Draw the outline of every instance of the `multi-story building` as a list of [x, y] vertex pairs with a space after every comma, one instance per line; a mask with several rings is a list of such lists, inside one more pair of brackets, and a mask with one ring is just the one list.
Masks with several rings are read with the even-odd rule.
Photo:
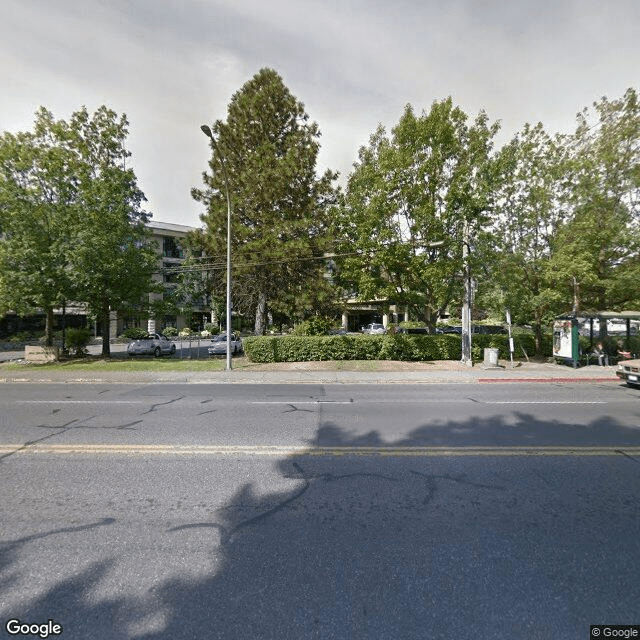
[[[205, 299], [198, 300], [184, 300], [172, 310], [150, 319], [141, 308], [133, 308], [125, 312], [111, 314], [109, 332], [111, 339], [117, 338], [126, 328], [137, 327], [146, 329], [150, 332], [161, 331], [170, 326], [180, 330], [187, 326], [193, 330], [201, 329], [210, 319], [211, 310]], [[153, 279], [162, 285], [164, 291], [160, 293], [149, 293], [150, 301], [159, 301], [168, 298], [177, 285], [179, 275], [178, 268], [186, 257], [182, 244], [189, 232], [196, 228], [178, 224], [152, 221], [147, 225], [152, 234], [151, 239], [158, 249], [158, 265]], [[44, 331], [45, 319], [43, 312], [36, 312], [26, 317], [10, 312], [0, 319], [0, 336], [13, 334], [22, 331]], [[69, 303], [64, 307], [54, 309], [54, 328], [57, 332], [64, 327], [77, 326], [86, 326], [89, 322], [86, 306], [81, 303]]]
[[[151, 239], [158, 247], [158, 267], [153, 279], [162, 285], [163, 291], [159, 293], [149, 293], [150, 302], [157, 302], [167, 298], [175, 291], [179, 278], [179, 268], [186, 257], [184, 246], [184, 238], [196, 228], [180, 224], [151, 221], [146, 225], [152, 233]], [[150, 333], [163, 331], [166, 327], [174, 327], [179, 330], [186, 327], [196, 330], [202, 329], [205, 323], [210, 321], [210, 308], [205, 298], [197, 300], [182, 300], [171, 310], [156, 317], [150, 317], [133, 309], [128, 313], [120, 314], [112, 319], [111, 333], [113, 337], [130, 327], [139, 327], [147, 329]]]
[[[163, 290], [149, 294], [149, 301], [157, 303], [164, 301], [171, 302], [155, 317], [150, 317], [141, 307], [110, 314], [109, 338], [114, 339], [130, 327], [144, 328], [151, 333], [161, 332], [168, 327], [174, 327], [179, 330], [188, 327], [194, 330], [201, 330], [207, 322], [213, 321], [210, 300], [205, 298], [179, 300], [175, 294], [179, 279], [179, 268], [186, 258], [184, 240], [195, 227], [172, 223], [152, 221], [147, 224], [158, 253], [157, 269], [153, 277]], [[372, 322], [398, 322], [408, 318], [405, 309], [379, 300], [367, 302], [359, 301], [355, 298], [346, 301], [342, 315], [342, 325], [352, 331], [357, 331], [362, 327]], [[26, 318], [10, 313], [0, 320], [0, 335], [8, 335], [21, 330], [44, 330], [44, 315], [36, 313]], [[59, 330], [64, 326], [86, 326], [88, 320], [85, 305], [70, 302], [65, 308], [54, 309], [54, 329]], [[331, 270], [328, 266], [328, 278]]]

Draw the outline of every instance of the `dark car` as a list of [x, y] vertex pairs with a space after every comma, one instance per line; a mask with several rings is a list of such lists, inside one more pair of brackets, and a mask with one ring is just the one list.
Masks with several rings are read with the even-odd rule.
[[437, 327], [436, 330], [437, 333], [448, 334], [462, 334], [462, 327], [456, 326], [442, 325], [444, 326]]
[[505, 328], [499, 325], [473, 325], [473, 333], [480, 334], [507, 334], [508, 332]]

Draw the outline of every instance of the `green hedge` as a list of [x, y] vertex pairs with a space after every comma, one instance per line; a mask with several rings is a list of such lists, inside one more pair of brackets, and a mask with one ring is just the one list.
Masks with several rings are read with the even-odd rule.
[[[336, 360], [393, 360], [414, 361], [461, 360], [461, 336], [452, 334], [418, 335], [406, 334], [388, 334], [382, 335], [291, 336], [276, 336], [248, 337], [243, 340], [244, 352], [250, 360], [257, 363], [280, 362], [294, 362]], [[484, 358], [484, 348], [498, 348], [500, 358], [509, 359], [508, 335], [492, 335], [474, 334], [472, 340], [472, 359], [481, 362]], [[521, 345], [530, 357], [534, 353], [534, 342], [533, 335], [522, 335], [515, 338], [516, 358], [523, 357]], [[552, 352], [548, 343], [548, 356]]]

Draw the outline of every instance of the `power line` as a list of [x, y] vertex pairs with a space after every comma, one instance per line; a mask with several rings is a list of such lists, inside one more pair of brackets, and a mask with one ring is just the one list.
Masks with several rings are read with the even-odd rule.
[[[355, 257], [368, 257], [381, 252], [385, 249], [373, 249], [368, 251], [358, 251], [338, 253], [328, 253], [320, 256], [294, 257], [288, 259], [235, 263], [233, 266], [240, 268], [281, 265], [301, 262], [324, 261], [328, 261], [336, 258]], [[181, 264], [169, 267], [164, 267], [155, 273], [172, 273], [199, 272], [213, 270], [222, 270], [227, 268], [225, 262], [213, 262], [188, 265]], [[411, 244], [412, 248], [438, 248], [444, 245], [444, 241], [433, 242], [420, 244]], [[210, 256], [193, 258], [197, 260], [204, 260], [211, 259]]]

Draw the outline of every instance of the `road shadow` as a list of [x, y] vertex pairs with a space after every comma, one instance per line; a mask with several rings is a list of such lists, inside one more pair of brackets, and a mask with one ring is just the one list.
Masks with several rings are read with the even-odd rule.
[[[563, 427], [556, 422], [540, 422], [522, 413], [515, 424], [473, 420], [423, 426], [391, 444], [374, 431], [355, 436], [334, 423], [325, 423], [308, 443], [308, 451], [274, 461], [272, 471], [291, 488], [267, 493], [256, 481], [242, 483], [230, 500], [210, 518], [163, 528], [163, 544], [181, 555], [195, 537], [218, 562], [216, 570], [199, 579], [157, 576], [152, 604], [111, 595], [97, 602], [87, 597], [118, 558], [98, 563], [59, 583], [12, 616], [28, 621], [59, 620], [65, 627], [63, 638], [138, 638], [148, 640], [278, 638], [433, 639], [466, 638], [586, 638], [591, 624], [637, 622], [640, 618], [640, 585], [636, 577], [640, 560], [638, 500], [640, 485], [640, 460], [623, 454], [600, 459], [548, 456], [447, 456], [411, 454], [410, 446], [487, 444], [487, 436], [505, 445], [531, 444]], [[611, 419], [600, 419], [586, 430], [588, 445], [606, 441], [605, 433], [636, 442], [638, 434]], [[4, 547], [4, 577], [12, 575], [12, 558], [23, 545], [38, 543], [33, 535]], [[394, 456], [358, 454], [357, 448], [392, 444], [408, 452]], [[344, 455], [319, 455], [318, 447], [354, 447], [357, 451]], [[574, 427], [565, 424], [562, 443], [576, 437]], [[118, 522], [106, 521], [87, 526], [112, 526], [116, 536]]]

